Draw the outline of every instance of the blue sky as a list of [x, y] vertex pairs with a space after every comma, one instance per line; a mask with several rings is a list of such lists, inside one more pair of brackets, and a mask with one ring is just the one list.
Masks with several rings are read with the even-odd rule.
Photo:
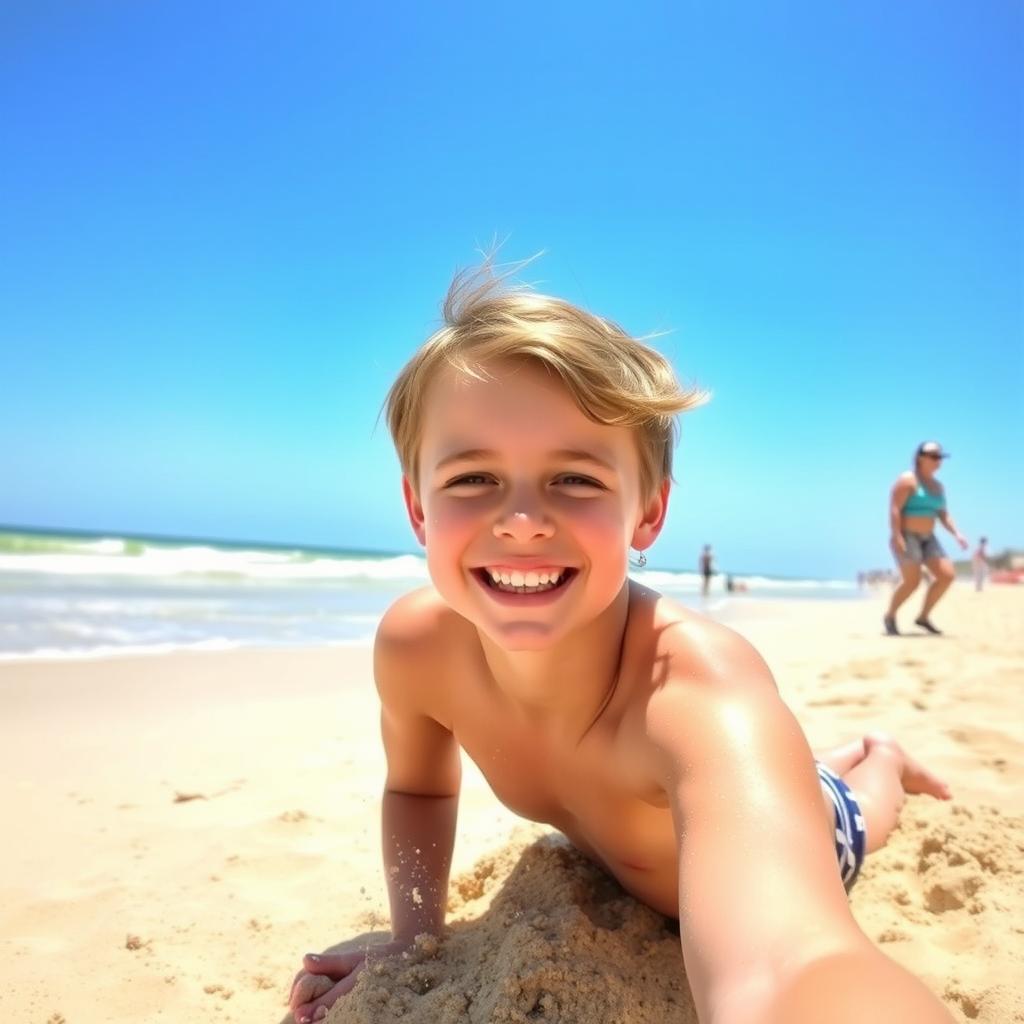
[[668, 331], [658, 342], [683, 376], [713, 390], [713, 402], [684, 421], [669, 525], [650, 557], [654, 567], [692, 567], [701, 543], [713, 541], [725, 569], [836, 576], [887, 563], [886, 492], [919, 440], [936, 437], [955, 454], [943, 471], [953, 515], [971, 539], [987, 532], [995, 547], [1024, 544], [1024, 420], [1024, 16], [1018, 3], [909, 2], [898, 4], [396, 4], [380, 5], [41, 3], [0, 12], [0, 424], [0, 523], [415, 550], [400, 504], [397, 465], [376, 411], [395, 372], [435, 326], [448, 278], [496, 235], [510, 260], [547, 250], [528, 278], [641, 334]]

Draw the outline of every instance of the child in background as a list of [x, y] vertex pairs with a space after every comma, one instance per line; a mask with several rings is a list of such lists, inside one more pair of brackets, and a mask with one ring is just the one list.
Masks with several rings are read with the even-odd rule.
[[308, 955], [292, 987], [291, 1004], [296, 1022], [316, 1020], [351, 990], [367, 961], [411, 948], [416, 934], [442, 933], [460, 782], [460, 747], [475, 761], [503, 804], [527, 818], [550, 824], [617, 879], [629, 894], [679, 921], [683, 961], [701, 1021], [729, 1024], [953, 1020], [927, 988], [875, 948], [853, 920], [846, 897], [866, 853], [881, 847], [895, 824], [906, 792], [949, 798], [948, 788], [883, 734], [870, 735], [815, 758], [763, 660], [741, 636], [628, 579], [630, 548], [642, 553], [657, 540], [668, 510], [675, 416], [702, 403], [704, 395], [680, 388], [666, 359], [613, 324], [561, 300], [503, 286], [486, 265], [478, 274], [456, 278], [444, 307], [445, 325], [418, 351], [390, 390], [386, 411], [403, 469], [404, 500], [413, 532], [424, 546], [433, 586], [402, 597], [387, 612], [376, 635], [375, 668], [388, 768], [383, 803], [384, 864], [392, 915], [392, 942], [357, 953]]

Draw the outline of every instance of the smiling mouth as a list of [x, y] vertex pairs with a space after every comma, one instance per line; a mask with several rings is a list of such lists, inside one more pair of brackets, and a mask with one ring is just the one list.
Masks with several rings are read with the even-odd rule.
[[472, 570], [474, 575], [489, 589], [510, 594], [530, 594], [552, 592], [562, 588], [576, 575], [577, 569], [565, 568], [540, 572], [534, 571], [515, 571], [500, 569], [481, 568]]

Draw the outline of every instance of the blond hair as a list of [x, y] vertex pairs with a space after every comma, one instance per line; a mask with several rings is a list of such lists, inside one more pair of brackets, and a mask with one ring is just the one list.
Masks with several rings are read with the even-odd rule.
[[507, 358], [528, 359], [557, 374], [584, 415], [601, 424], [635, 427], [640, 457], [641, 488], [646, 496], [654, 492], [671, 474], [676, 427], [675, 416], [703, 404], [710, 397], [699, 388], [682, 389], [667, 359], [611, 322], [563, 300], [536, 293], [523, 285], [509, 286], [505, 282], [514, 270], [497, 275], [489, 258], [480, 267], [458, 273], [453, 280], [443, 305], [443, 326], [430, 337], [403, 368], [388, 394], [383, 408], [402, 467], [414, 488], [418, 488], [417, 460], [422, 429], [423, 405], [428, 386], [440, 369], [448, 366], [472, 378], [487, 379], [484, 363]]

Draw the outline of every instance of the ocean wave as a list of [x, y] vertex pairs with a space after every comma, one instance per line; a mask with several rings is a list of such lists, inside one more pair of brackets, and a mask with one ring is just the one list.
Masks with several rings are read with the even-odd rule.
[[[177, 541], [135, 537], [58, 535], [0, 531], [0, 572], [53, 576], [140, 579], [189, 579], [208, 582], [252, 581], [285, 584], [293, 582], [370, 586], [421, 585], [430, 581], [425, 558], [414, 554], [378, 554], [340, 549], [336, 551], [267, 545], [223, 544], [211, 541]], [[853, 591], [853, 581], [775, 578], [757, 574], [733, 574], [749, 591]], [[647, 569], [633, 573], [638, 580], [657, 589], [681, 592], [699, 591], [703, 585], [700, 574], [690, 571]], [[725, 574], [718, 573], [713, 586], [720, 587]]]
[[[743, 584], [747, 590], [753, 592], [770, 590], [775, 593], [782, 591], [856, 591], [856, 585], [853, 581], [773, 578], [759, 575], [746, 575], [738, 573], [733, 575], [735, 580]], [[696, 572], [656, 570], [640, 570], [631, 574], [640, 582], [655, 589], [669, 591], [695, 592], [702, 589], [704, 577]], [[719, 573], [714, 576], [712, 586], [717, 591], [722, 590], [724, 574]]]
[[290, 649], [367, 647], [373, 643], [374, 634], [372, 632], [357, 636], [296, 642], [277, 642], [255, 639], [247, 641], [216, 637], [190, 642], [172, 642], [94, 645], [78, 647], [41, 647], [25, 651], [0, 651], [0, 663], [47, 661], [70, 661], [93, 660], [139, 656], [154, 656], [186, 652], [213, 652], [248, 649]]
[[153, 544], [107, 538], [101, 540], [51, 546], [40, 544], [0, 547], [0, 572], [55, 576], [121, 578], [188, 578], [223, 581], [242, 580], [277, 582], [349, 582], [362, 584], [407, 582], [414, 585], [426, 582], [428, 576], [425, 559], [414, 555], [374, 556], [370, 555], [332, 556], [296, 549], [292, 551], [252, 548], [229, 549], [208, 545], [175, 545]]

